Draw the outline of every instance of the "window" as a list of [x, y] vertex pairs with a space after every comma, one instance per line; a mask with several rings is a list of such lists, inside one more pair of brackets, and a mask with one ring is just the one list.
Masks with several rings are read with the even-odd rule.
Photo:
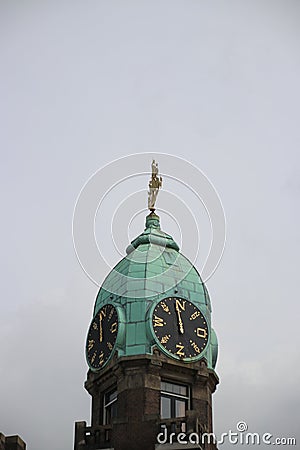
[[114, 389], [104, 394], [104, 416], [103, 421], [104, 425], [111, 424], [114, 417], [115, 418], [117, 414], [117, 391], [118, 390]]
[[183, 417], [186, 415], [186, 411], [189, 407], [189, 390], [188, 386], [184, 385], [175, 384], [167, 381], [161, 381], [161, 419], [167, 419], [172, 418]]

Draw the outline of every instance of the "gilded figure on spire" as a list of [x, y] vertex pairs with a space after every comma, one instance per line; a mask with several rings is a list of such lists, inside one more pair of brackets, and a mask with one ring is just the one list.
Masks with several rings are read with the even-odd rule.
[[158, 163], [157, 163], [153, 160], [151, 165], [152, 169], [152, 173], [151, 180], [149, 181], [148, 202], [148, 207], [150, 211], [154, 212], [155, 210], [155, 204], [159, 189], [162, 185], [162, 176], [158, 177]]

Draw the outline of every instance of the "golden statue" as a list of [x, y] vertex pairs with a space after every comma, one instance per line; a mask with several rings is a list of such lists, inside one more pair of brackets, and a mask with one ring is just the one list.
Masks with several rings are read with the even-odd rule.
[[158, 177], [158, 163], [156, 163], [154, 159], [151, 164], [152, 170], [152, 176], [150, 181], [149, 181], [148, 202], [148, 207], [150, 211], [154, 212], [155, 210], [155, 204], [159, 189], [162, 185], [162, 177]]

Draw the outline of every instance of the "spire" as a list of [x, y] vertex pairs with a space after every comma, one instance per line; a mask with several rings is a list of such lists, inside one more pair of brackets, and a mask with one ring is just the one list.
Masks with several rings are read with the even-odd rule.
[[142, 244], [155, 244], [163, 247], [167, 247], [179, 251], [179, 247], [172, 237], [166, 233], [161, 230], [160, 225], [160, 220], [159, 216], [152, 211], [146, 218], [145, 229], [143, 233], [133, 240], [126, 250], [127, 254], [131, 253], [135, 249]]
[[152, 211], [146, 218], [145, 226], [146, 230], [148, 228], [154, 228], [160, 230], [160, 217]]

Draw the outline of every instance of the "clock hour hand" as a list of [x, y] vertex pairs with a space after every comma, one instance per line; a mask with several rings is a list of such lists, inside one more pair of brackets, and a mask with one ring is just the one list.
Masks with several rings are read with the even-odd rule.
[[184, 334], [184, 329], [182, 320], [181, 315], [181, 313], [177, 303], [176, 304], [176, 309], [178, 318], [179, 330], [181, 334]]

